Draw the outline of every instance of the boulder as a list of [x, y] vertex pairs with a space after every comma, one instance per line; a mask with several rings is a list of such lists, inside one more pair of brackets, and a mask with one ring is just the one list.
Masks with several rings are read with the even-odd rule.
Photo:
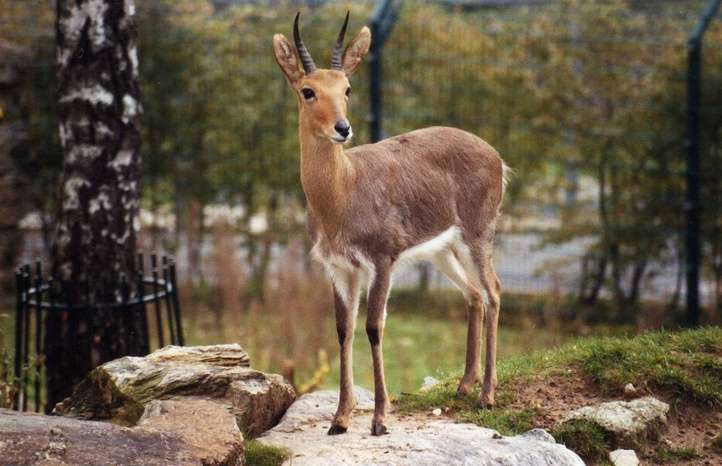
[[103, 422], [87, 421], [57, 416], [49, 416], [0, 409], [0, 456], [3, 465], [86, 465], [171, 466], [175, 465], [220, 466], [240, 466], [244, 464], [242, 436], [235, 424], [234, 416], [215, 403], [201, 404], [195, 403], [191, 409], [192, 415], [185, 413], [184, 422], [192, 426], [180, 431], [176, 429], [178, 423], [172, 421], [173, 429], [167, 429], [169, 419], [174, 416], [172, 408], [148, 415], [147, 421], [141, 426], [130, 428]]
[[[274, 430], [277, 432], [284, 432], [291, 433], [302, 429], [305, 425], [317, 423], [330, 422], [332, 419], [338, 403], [339, 395], [338, 391], [330, 390], [321, 390], [304, 395], [294, 402], [284, 415], [281, 421]], [[373, 393], [359, 386], [354, 386], [354, 393], [357, 403], [355, 410], [356, 412], [367, 411], [373, 411], [374, 407], [374, 397]]]
[[92, 371], [74, 390], [72, 396], [55, 406], [54, 413], [84, 419], [108, 420], [123, 425], [135, 425], [144, 413], [148, 404], [154, 400], [186, 398], [191, 397], [217, 401], [228, 405], [245, 433], [255, 436], [275, 425], [296, 396], [293, 387], [279, 375], [268, 374], [249, 368], [249, 357], [238, 344], [195, 347], [167, 346], [144, 357], [125, 357], [103, 364]]
[[355, 464], [392, 465], [517, 465], [534, 466], [538, 465], [583, 466], [583, 462], [575, 453], [556, 443], [550, 435], [540, 429], [512, 437], [502, 437], [496, 431], [470, 424], [456, 423], [448, 419], [421, 415], [398, 415], [392, 412], [388, 419], [390, 434], [378, 437], [370, 436], [370, 429], [373, 406], [373, 394], [357, 386], [355, 390], [359, 404], [351, 422], [348, 432], [342, 435], [328, 436], [327, 431], [336, 408], [338, 393], [327, 391], [316, 392], [304, 395], [290, 407], [278, 425], [257, 440], [264, 444], [281, 447], [292, 452], [287, 463], [295, 466], [312, 465], [348, 465]]
[[154, 400], [148, 403], [142, 416], [137, 425], [140, 429], [163, 432], [181, 439], [200, 458], [203, 465], [214, 465], [241, 464], [244, 457], [243, 437], [238, 428], [235, 417], [230, 411], [229, 407], [212, 401], [196, 399], [185, 399], [181, 400]]
[[615, 401], [602, 403], [594, 406], [586, 406], [575, 410], [566, 415], [561, 422], [577, 419], [584, 419], [594, 422], [613, 435], [614, 445], [622, 447], [637, 447], [646, 440], [656, 440], [666, 426], [669, 407], [670, 405], [650, 396], [629, 401]]
[[611, 463], [615, 466], [639, 466], [639, 460], [634, 450], [617, 449], [609, 453], [609, 459]]

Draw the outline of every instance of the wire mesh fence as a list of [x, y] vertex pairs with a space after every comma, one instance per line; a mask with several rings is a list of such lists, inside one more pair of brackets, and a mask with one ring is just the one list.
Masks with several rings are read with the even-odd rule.
[[[591, 302], [609, 300], [624, 308], [648, 302], [671, 310], [680, 307], [684, 298], [685, 172], [684, 136], [685, 118], [686, 38], [706, 1], [660, 1], [436, 2], [402, 1], [397, 20], [383, 45], [380, 122], [385, 137], [429, 125], [456, 126], [490, 141], [515, 171], [504, 204], [504, 219], [497, 241], [497, 267], [507, 293]], [[279, 268], [287, 246], [301, 242], [308, 251], [303, 224], [303, 194], [300, 190], [296, 99], [272, 59], [270, 41], [275, 31], [290, 35], [292, 18], [300, 7], [305, 41], [317, 62], [325, 67], [346, 8], [351, 10], [351, 32], [366, 22], [374, 7], [374, 2], [315, 2], [311, 5], [290, 2], [241, 2], [237, 5], [157, 0], [138, 5], [139, 43], [144, 112], [144, 240], [147, 247], [168, 249], [177, 255], [181, 281], [218, 283], [226, 272], [218, 266], [218, 237], [228, 236], [246, 284], [254, 283]], [[702, 115], [703, 303], [709, 309], [719, 309], [722, 278], [722, 239], [719, 210], [720, 123], [722, 119], [722, 25], [713, 21], [704, 46]], [[34, 141], [29, 160], [61, 160], [52, 113], [52, 96], [52, 15], [43, 20], [15, 22], [8, 39], [31, 44], [27, 96]], [[369, 72], [364, 68], [353, 79], [349, 114], [357, 144], [369, 142]], [[445, 289], [451, 285], [433, 270], [415, 267], [397, 271], [396, 286]], [[34, 252], [27, 246], [28, 256], [46, 248], [37, 232]], [[52, 180], [52, 162], [41, 169]], [[41, 225], [49, 215], [39, 215], [34, 225]], [[28, 2], [41, 10], [45, 2]]]

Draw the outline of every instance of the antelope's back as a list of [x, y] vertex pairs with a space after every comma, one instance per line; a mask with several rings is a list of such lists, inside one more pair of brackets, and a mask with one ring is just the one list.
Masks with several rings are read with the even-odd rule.
[[[377, 211], [388, 212], [385, 217], [388, 224], [397, 221], [422, 236], [432, 235], [454, 224], [460, 224], [465, 230], [473, 232], [484, 230], [488, 224], [495, 222], [503, 194], [504, 164], [496, 150], [481, 138], [460, 129], [445, 127], [430, 127], [409, 132], [372, 144], [358, 146], [345, 152], [357, 170], [357, 194], [359, 198], [372, 199]], [[359, 211], [368, 207], [358, 204]]]
[[497, 151], [483, 139], [469, 132], [455, 128], [438, 126], [416, 130], [389, 138], [373, 144], [360, 145], [345, 152], [360, 169], [375, 171], [372, 166], [389, 167], [396, 171], [398, 175], [404, 175], [416, 178], [423, 176], [433, 176], [440, 174], [451, 176], [459, 189], [472, 190], [481, 185], [487, 190], [496, 191], [501, 195], [503, 189], [505, 166]]

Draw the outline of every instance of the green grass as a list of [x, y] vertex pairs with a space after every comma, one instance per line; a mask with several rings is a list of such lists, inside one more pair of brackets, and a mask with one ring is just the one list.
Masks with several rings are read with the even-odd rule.
[[534, 379], [543, 380], [550, 377], [563, 377], [570, 373], [587, 377], [594, 381], [600, 391], [613, 395], [621, 393], [625, 384], [631, 381], [639, 388], [661, 391], [679, 401], [690, 401], [708, 406], [714, 409], [722, 409], [722, 374], [719, 370], [722, 353], [722, 327], [708, 327], [699, 329], [675, 332], [661, 331], [633, 337], [602, 337], [576, 340], [557, 349], [537, 352], [527, 355], [519, 355], [499, 361], [498, 368], [497, 406], [489, 411], [480, 409], [474, 396], [455, 399], [458, 375], [445, 378], [440, 384], [427, 392], [402, 395], [396, 402], [399, 409], [406, 412], [425, 411], [438, 407], [448, 407], [451, 415], [458, 419], [493, 428], [505, 434], [522, 433], [533, 425], [535, 411], [531, 409], [513, 409], [512, 404], [516, 399], [515, 385]]
[[617, 338], [594, 339], [587, 342], [578, 344], [579, 348], [570, 355], [569, 363], [577, 366], [597, 383], [604, 392], [619, 392], [626, 382], [634, 381], [637, 387], [662, 390], [679, 400], [689, 400], [709, 405], [718, 408], [722, 408], [722, 327], [709, 327], [697, 330], [677, 332], [656, 332], [629, 339]]
[[558, 443], [563, 444], [581, 456], [587, 462], [592, 463], [596, 463], [604, 459], [612, 448], [610, 436], [607, 432], [594, 422], [582, 419], [575, 419], [564, 423], [556, 427], [551, 433]]
[[[391, 393], [414, 391], [420, 387], [425, 376], [445, 377], [463, 368], [465, 359], [467, 324], [465, 319], [458, 319], [429, 316], [421, 312], [396, 312], [392, 308], [388, 314], [383, 344], [386, 381]], [[529, 351], [557, 346], [573, 337], [569, 333], [547, 328], [522, 329], [518, 327], [506, 326], [502, 324], [499, 328], [498, 341], [499, 358], [506, 358]], [[370, 389], [373, 389], [373, 371], [370, 347], [365, 331], [364, 320], [366, 316], [361, 315], [356, 329], [354, 341], [354, 376], [356, 383]], [[334, 340], [331, 344], [331, 355], [332, 370], [326, 379], [325, 388], [337, 388], [339, 376], [338, 358], [335, 357], [337, 344]]]
[[245, 456], [246, 466], [280, 466], [283, 462], [289, 458], [289, 453], [285, 450], [281, 448], [265, 445], [255, 440], [251, 440], [245, 442]]
[[[261, 318], [252, 318], [243, 313], [236, 321], [226, 317], [219, 326], [211, 313], [186, 313], [188, 344], [195, 345], [239, 342], [249, 354], [254, 368], [267, 372], [282, 373], [285, 361], [293, 361], [297, 385], [306, 383], [319, 367], [318, 349], [325, 349], [331, 371], [325, 375], [321, 388], [337, 389], [339, 377], [338, 344], [333, 312], [329, 309], [310, 320], [296, 321], [291, 332], [288, 319], [273, 312], [264, 312]], [[383, 341], [386, 382], [390, 393], [417, 391], [426, 375], [442, 379], [464, 368], [467, 328], [463, 306], [449, 301], [448, 316], [421, 308], [414, 311], [408, 304], [398, 305], [390, 304]], [[556, 326], [538, 326], [531, 323], [521, 326], [507, 324], [502, 316], [498, 338], [498, 357], [503, 359], [531, 351], [558, 346], [574, 338], [573, 329]], [[365, 315], [362, 311], [357, 320], [354, 342], [354, 383], [369, 389], [373, 389], [373, 370], [370, 347], [365, 330]], [[609, 328], [599, 328], [599, 332], [608, 332]]]
[[676, 448], [660, 447], [655, 450], [653, 457], [654, 461], [665, 463], [673, 463], [692, 460], [701, 458], [702, 456], [695, 448], [689, 447]]

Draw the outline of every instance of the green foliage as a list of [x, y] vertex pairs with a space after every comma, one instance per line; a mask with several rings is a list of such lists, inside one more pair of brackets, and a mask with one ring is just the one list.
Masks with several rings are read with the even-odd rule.
[[589, 420], [575, 419], [563, 423], [550, 432], [557, 442], [564, 445], [578, 454], [587, 462], [594, 463], [606, 458], [612, 446], [609, 434], [597, 424]]
[[15, 394], [17, 393], [18, 385], [14, 375], [13, 363], [10, 350], [7, 345], [5, 333], [9, 319], [7, 315], [0, 313], [0, 408], [11, 408]]
[[[615, 308], [627, 321], [638, 302], [642, 283], [662, 269], [682, 260], [678, 250], [683, 229], [684, 163], [683, 159], [685, 42], [690, 23], [679, 18], [698, 15], [701, 2], [648, 6], [633, 0], [599, 2], [564, 0], [545, 6], [463, 12], [420, 1], [406, 1], [384, 50], [384, 126], [389, 135], [436, 124], [460, 127], [485, 137], [517, 172], [506, 196], [505, 215], [522, 223], [536, 217], [548, 245], [582, 239], [587, 244], [580, 296], [593, 302], [605, 291], [615, 297]], [[296, 100], [272, 58], [270, 43], [273, 32], [289, 34], [297, 3], [240, 5], [217, 12], [207, 0], [158, 0], [138, 5], [139, 55], [143, 105], [144, 208], [173, 210], [179, 215], [177, 227], [185, 231], [204, 211], [187, 207], [219, 202], [242, 206], [246, 213], [234, 227], [246, 235], [250, 263], [255, 259], [257, 239], [247, 231], [252, 213], [269, 212], [274, 243], [300, 232], [296, 219], [303, 201], [299, 180]], [[23, 93], [27, 115], [17, 115], [30, 121], [30, 156], [22, 159], [23, 170], [33, 174], [31, 190], [38, 209], [52, 214], [53, 188], [61, 162], [54, 91], [52, 9], [41, 2], [0, 1], [0, 8], [9, 19], [0, 36], [28, 47], [32, 63]], [[722, 56], [715, 47], [705, 48], [702, 123], [705, 273], [722, 289], [722, 220], [720, 166], [722, 162]], [[328, 2], [303, 10], [302, 23], [306, 41], [318, 64], [327, 64], [332, 42], [346, 7], [351, 9], [351, 33], [359, 29], [374, 4], [365, 2]], [[359, 144], [369, 141], [366, 124], [368, 78], [365, 66], [354, 79], [349, 112]], [[708, 44], [722, 40], [722, 22], [714, 21], [707, 33]], [[540, 204], [561, 220], [550, 229], [547, 212], [539, 215]], [[580, 190], [576, 203], [564, 202], [564, 192]], [[568, 179], [570, 170], [578, 175], [578, 185]]]
[[286, 450], [276, 447], [265, 445], [256, 440], [245, 441], [245, 464], [248, 466], [279, 466], [289, 458], [289, 454]]

